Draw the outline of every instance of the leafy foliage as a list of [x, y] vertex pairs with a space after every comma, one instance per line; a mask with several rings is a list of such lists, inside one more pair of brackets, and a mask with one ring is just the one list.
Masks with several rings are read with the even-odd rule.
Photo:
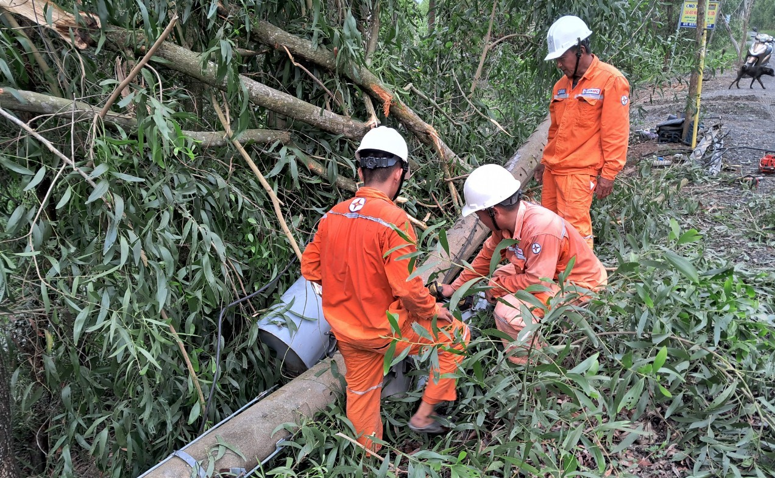
[[474, 318], [472, 324], [482, 332], [470, 345], [458, 377], [459, 399], [445, 410], [457, 424], [449, 434], [430, 439], [411, 434], [405, 426], [422, 393], [413, 390], [405, 398], [388, 400], [383, 407], [387, 451], [384, 463], [352, 451], [353, 445], [336, 433], [350, 434], [340, 400], [315, 421], [301, 424], [285, 455], [256, 476], [330, 476], [368, 473], [381, 476], [607, 476], [648, 476], [675, 471], [684, 476], [769, 476], [774, 472], [773, 411], [773, 376], [775, 372], [775, 314], [768, 299], [773, 293], [773, 273], [752, 273], [703, 254], [705, 238], [690, 226], [697, 202], [681, 190], [696, 173], [686, 170], [652, 176], [644, 167], [643, 176], [616, 190], [611, 200], [597, 210], [596, 229], [606, 220], [603, 251], [617, 257], [618, 268], [611, 276], [608, 288], [583, 309], [573, 305], [572, 298], [552, 303], [539, 329], [551, 346], [539, 364], [526, 368], [512, 366], [504, 357], [498, 332], [487, 313]]

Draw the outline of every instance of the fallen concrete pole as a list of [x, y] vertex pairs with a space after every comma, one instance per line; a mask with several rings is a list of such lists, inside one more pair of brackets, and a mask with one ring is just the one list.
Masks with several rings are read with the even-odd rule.
[[[461, 264], [472, 256], [488, 236], [490, 232], [478, 219], [475, 214], [464, 218], [460, 217], [447, 233], [447, 239], [449, 247], [449, 258], [444, 258], [434, 267], [427, 270], [422, 274], [423, 280], [427, 283], [431, 274], [441, 271], [447, 270], [440, 280], [444, 283], [451, 283], [461, 270]], [[535, 169], [539, 165], [543, 150], [546, 143], [550, 124], [550, 120], [548, 116], [537, 128], [506, 164], [505, 167], [524, 185], [532, 176]], [[432, 258], [431, 260], [438, 260], [438, 258]]]
[[[227, 444], [240, 452], [245, 459], [228, 450], [214, 465], [215, 470], [241, 468], [250, 471], [274, 452], [278, 441], [289, 436], [289, 432], [280, 430], [273, 434], [274, 430], [283, 423], [294, 422], [298, 423], [301, 417], [311, 417], [337, 399], [341, 392], [340, 381], [331, 373], [331, 363], [335, 361], [340, 374], [345, 374], [345, 365], [341, 354], [337, 352], [331, 359], [325, 359], [275, 392], [269, 395], [224, 423], [207, 431], [204, 435], [181, 450], [206, 469], [219, 446], [219, 442]], [[171, 456], [141, 476], [141, 478], [176, 478], [194, 476], [200, 476], [198, 469], [193, 475], [192, 468], [184, 459], [177, 456]]]

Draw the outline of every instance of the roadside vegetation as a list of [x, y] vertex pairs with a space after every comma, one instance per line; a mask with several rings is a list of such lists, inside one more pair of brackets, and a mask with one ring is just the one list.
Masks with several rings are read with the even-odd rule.
[[[527, 369], [510, 365], [503, 355], [500, 336], [490, 316], [482, 314], [471, 321], [481, 335], [471, 342], [458, 385], [460, 400], [444, 411], [457, 426], [448, 435], [429, 439], [410, 432], [405, 425], [422, 393], [413, 391], [405, 398], [387, 401], [383, 414], [387, 424], [385, 462], [367, 456], [337, 433], [353, 434], [347, 427], [342, 400], [314, 421], [287, 427], [297, 433], [285, 456], [274, 460], [259, 476], [357, 476], [365, 465], [368, 472], [383, 476], [655, 476], [771, 476], [775, 471], [775, 388], [775, 314], [771, 299], [775, 291], [775, 271], [749, 270], [745, 264], [730, 263], [722, 254], [709, 254], [706, 245], [708, 232], [695, 229], [702, 211], [695, 189], [707, 181], [702, 171], [686, 166], [654, 173], [645, 161], [637, 174], [620, 182], [613, 196], [596, 209], [595, 225], [600, 234], [599, 254], [613, 267], [608, 288], [584, 308], [556, 302], [538, 328], [552, 347], [539, 364]], [[745, 228], [746, 219], [729, 218], [728, 228]]]
[[[405, 191], [407, 213], [434, 230], [421, 246], [424, 254], [436, 253], [438, 234], [456, 220], [464, 175], [478, 164], [507, 161], [543, 118], [556, 69], [543, 61], [546, 29], [560, 15], [574, 12], [593, 26], [592, 51], [621, 68], [637, 91], [658, 93], [661, 84], [685, 76], [691, 68], [693, 32], [674, 30], [680, 2], [457, 2], [208, 2], [69, 0], [58, 4], [63, 10], [93, 13], [76, 32], [50, 30], [55, 6], [41, 1], [38, 23], [0, 0], [0, 107], [9, 115], [0, 119], [0, 315], [0, 419], [10, 407], [12, 431], [0, 427], [0, 462], [15, 464], [12, 476], [136, 476], [264, 391], [288, 380], [269, 349], [258, 340], [257, 319], [298, 276], [286, 230], [303, 248], [322, 213], [355, 189], [354, 146], [372, 120], [398, 128], [410, 142], [414, 176]], [[540, 475], [645, 476], [642, 459], [678, 476], [770, 476], [773, 472], [773, 272], [728, 262], [723, 252], [706, 248], [712, 232], [696, 225], [704, 209], [691, 190], [705, 181], [700, 171], [678, 168], [657, 176], [644, 166], [594, 211], [602, 258], [612, 269], [611, 286], [583, 310], [559, 303], [540, 327], [556, 348], [542, 364], [526, 371], [506, 365], [487, 316], [472, 319], [481, 335], [473, 341], [459, 383], [461, 399], [447, 411], [459, 427], [438, 441], [423, 441], [403, 428], [419, 396], [390, 401], [384, 408], [389, 457], [384, 462], [364, 456], [337, 433], [348, 434], [341, 402], [296, 430], [290, 446], [259, 475], [356, 476], [371, 468], [375, 473], [420, 476]], [[771, 207], [750, 208], [758, 222], [728, 216], [729, 231], [748, 231], [759, 241], [773, 241]], [[226, 128], [233, 130], [267, 183], [263, 185], [233, 144], [221, 139]], [[118, 87], [165, 31], [167, 41], [133, 80]], [[718, 33], [710, 43], [717, 66], [729, 66], [727, 37]], [[258, 297], [218, 318], [226, 304], [268, 285]], [[743, 28], [739, 12], [732, 12], [732, 30]], [[102, 120], [91, 119], [108, 104]]]

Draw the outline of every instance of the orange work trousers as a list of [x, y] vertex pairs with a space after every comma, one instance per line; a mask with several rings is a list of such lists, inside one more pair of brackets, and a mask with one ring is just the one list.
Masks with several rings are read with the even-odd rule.
[[[380, 412], [380, 404], [383, 376], [383, 366], [385, 355], [392, 341], [396, 340], [396, 356], [409, 346], [411, 355], [419, 354], [422, 347], [436, 344], [462, 351], [464, 347], [460, 340], [455, 343], [455, 337], [460, 336], [466, 345], [470, 339], [470, 334], [467, 326], [456, 319], [451, 325], [441, 321], [437, 323], [441, 330], [436, 341], [430, 341], [415, 332], [410, 321], [406, 321], [402, 327], [400, 339], [381, 338], [355, 343], [339, 342], [338, 347], [345, 360], [347, 389], [346, 398], [346, 415], [353, 424], [359, 443], [376, 452], [381, 446], [372, 442], [372, 436], [382, 440], [383, 428]], [[454, 373], [463, 358], [462, 354], [452, 353], [439, 347], [438, 356], [438, 370], [432, 369], [422, 398], [424, 402], [434, 405], [443, 401], [454, 401], [456, 397], [456, 380], [452, 378], [434, 379], [435, 373], [441, 375]], [[431, 320], [419, 320], [418, 323], [433, 334], [431, 330]]]
[[598, 177], [585, 174], [557, 175], [545, 168], [543, 175], [542, 206], [556, 213], [577, 229], [580, 234], [592, 249], [594, 249], [594, 239], [591, 220], [590, 209]]

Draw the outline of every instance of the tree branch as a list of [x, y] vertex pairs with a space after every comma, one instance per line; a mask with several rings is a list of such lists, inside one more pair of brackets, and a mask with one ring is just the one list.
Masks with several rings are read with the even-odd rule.
[[[248, 164], [271, 199], [276, 215], [281, 226], [300, 262], [302, 258], [302, 254], [296, 241], [290, 231], [284, 218], [280, 206], [280, 202], [273, 190], [249, 155], [238, 141], [232, 139], [232, 143]], [[229, 138], [233, 137], [229, 122], [220, 107], [214, 95], [211, 96], [213, 107]]]
[[[438, 136], [433, 127], [424, 121], [398, 98], [393, 91], [381, 82], [368, 68], [355, 66], [351, 68], [345, 68], [339, 71], [382, 103], [385, 107], [386, 115], [392, 113], [414, 134], [425, 144], [433, 146], [443, 160], [452, 164], [456, 162], [465, 163]], [[257, 41], [277, 49], [288, 48], [295, 56], [303, 58], [331, 71], [337, 71], [336, 58], [332, 51], [321, 45], [313, 45], [311, 41], [297, 37], [285, 31], [266, 21], [259, 20], [251, 31], [251, 36]]]
[[82, 170], [76, 166], [75, 162], [62, 153], [50, 142], [26, 124], [9, 113], [0, 106], [0, 115], [17, 125], [34, 137], [44, 145], [48, 149], [58, 157], [64, 161], [82, 176], [92, 187], [96, 188], [96, 183]]
[[491, 15], [487, 32], [483, 40], [483, 47], [479, 63], [472, 82], [469, 94], [473, 94], [475, 90], [483, 69], [484, 63], [488, 52], [490, 48], [490, 44], [489, 43], [497, 5], [498, 5], [498, 1], [494, 0], [492, 8]]
[[[16, 111], [24, 111], [33, 113], [72, 118], [75, 122], [93, 118], [98, 114], [97, 109], [89, 104], [23, 90], [17, 90], [15, 96], [0, 89], [0, 107]], [[241, 143], [255, 143], [270, 144], [278, 141], [283, 144], [288, 144], [291, 140], [290, 132], [284, 131], [261, 129], [247, 129], [236, 139]], [[183, 134], [197, 141], [201, 142], [199, 146], [203, 148], [218, 147], [223, 146], [231, 142], [222, 131], [191, 131], [183, 130]], [[104, 119], [106, 123], [114, 124], [130, 131], [135, 131], [137, 127], [137, 121], [133, 116], [111, 112], [108, 112]]]
[[26, 33], [13, 16], [7, 10], [0, 9], [3, 16], [9, 24], [16, 32], [27, 40], [30, 50], [36, 62], [41, 69], [48, 82], [52, 92], [57, 96], [61, 96], [61, 93], [55, 78], [51, 71], [50, 67], [43, 57], [38, 49]]
[[144, 56], [134, 67], [127, 76], [112, 93], [105, 105], [99, 113], [98, 116], [100, 119], [104, 118], [112, 105], [121, 93], [137, 75], [148, 62], [163, 43], [176, 24], [178, 19], [177, 13], [175, 14], [166, 28]]

